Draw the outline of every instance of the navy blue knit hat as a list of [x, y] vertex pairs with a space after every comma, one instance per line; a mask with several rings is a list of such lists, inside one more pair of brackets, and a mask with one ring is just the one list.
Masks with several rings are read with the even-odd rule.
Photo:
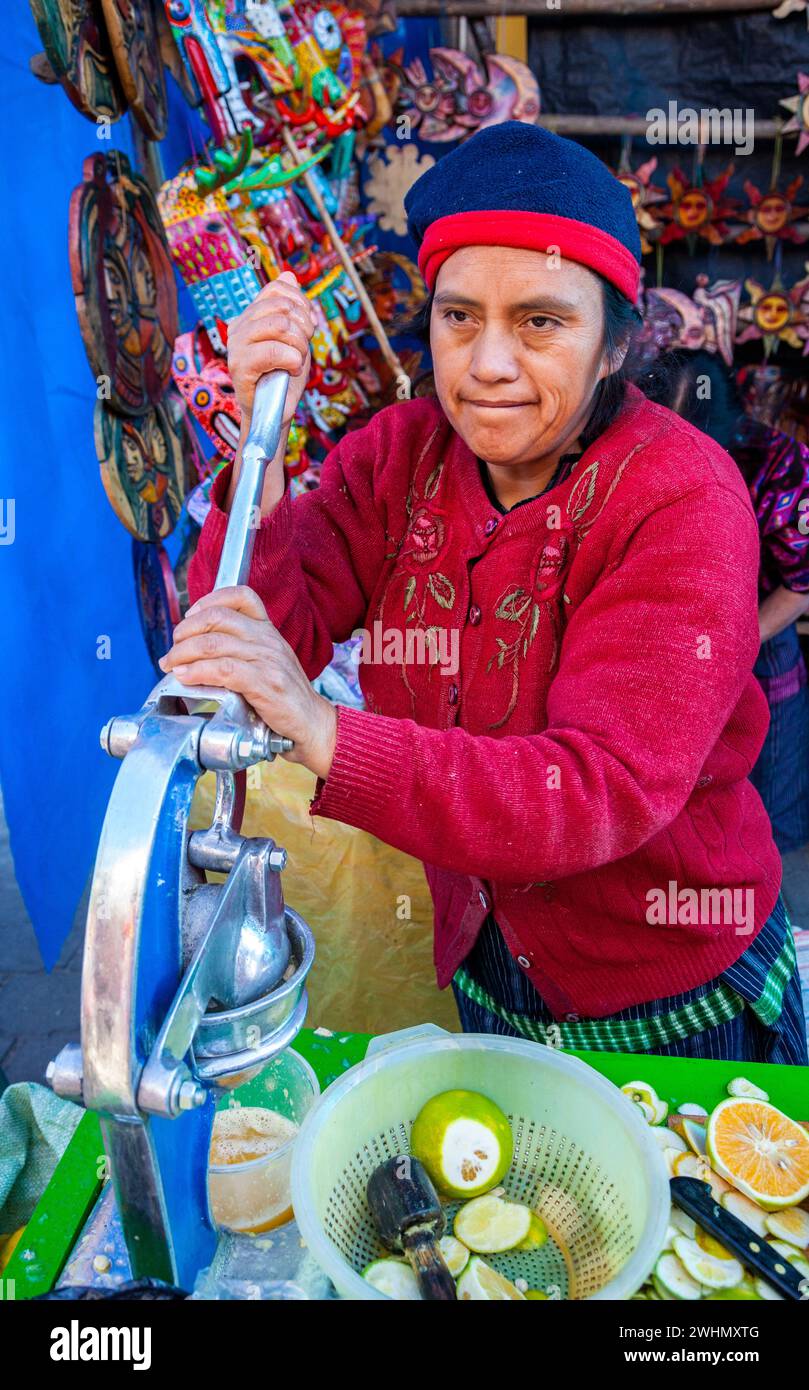
[[596, 156], [581, 145], [536, 125], [513, 120], [485, 127], [437, 162], [412, 185], [404, 199], [409, 231], [419, 247], [418, 263], [429, 289], [433, 289], [440, 265], [456, 250], [466, 245], [499, 245], [541, 250], [557, 248], [562, 256], [594, 269], [635, 302], [638, 293], [641, 252], [639, 235], [630, 193]]

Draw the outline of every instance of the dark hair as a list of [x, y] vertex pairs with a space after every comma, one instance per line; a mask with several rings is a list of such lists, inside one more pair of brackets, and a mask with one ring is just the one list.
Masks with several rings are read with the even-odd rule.
[[[634, 330], [642, 321], [640, 313], [623, 293], [597, 272], [593, 272], [601, 284], [604, 320], [602, 342], [602, 350], [613, 361], [623, 348], [631, 342]], [[622, 405], [629, 376], [625, 362], [613, 372], [598, 382], [594, 395], [592, 409], [586, 425], [581, 434], [581, 441], [585, 449], [603, 433], [616, 417]], [[407, 333], [429, 348], [431, 315], [434, 295], [430, 292], [414, 314], [408, 318], [403, 318], [390, 325], [393, 333]], [[413, 395], [435, 394], [432, 367], [423, 370], [413, 383]]]
[[[724, 448], [728, 448], [744, 410], [734, 372], [716, 355], [701, 349], [696, 351], [669, 350], [661, 354], [652, 365], [636, 377], [636, 383], [649, 399], [670, 409], [710, 436]], [[708, 389], [705, 394], [702, 390], [703, 378]]]

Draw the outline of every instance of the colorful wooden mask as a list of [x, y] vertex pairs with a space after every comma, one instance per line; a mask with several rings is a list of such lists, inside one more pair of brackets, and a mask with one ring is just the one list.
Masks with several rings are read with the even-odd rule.
[[241, 416], [231, 380], [225, 362], [215, 353], [205, 332], [195, 331], [182, 334], [176, 339], [172, 368], [174, 382], [195, 420], [216, 446], [219, 453], [231, 462], [234, 458], [239, 439]]
[[109, 42], [101, 20], [99, 0], [30, 0], [31, 9], [50, 64], [73, 105], [84, 115], [95, 121], [101, 118], [116, 122], [125, 111], [127, 102], [119, 81]]
[[170, 378], [172, 346], [178, 330], [177, 290], [162, 224], [152, 193], [144, 180], [132, 172], [126, 155], [114, 151], [87, 157], [83, 167], [83, 183], [75, 189], [70, 201], [69, 228], [69, 251], [72, 282], [84, 347], [102, 399], [107, 399], [116, 411], [135, 415], [158, 403]]
[[96, 450], [101, 468], [102, 481], [109, 501], [119, 519], [132, 535], [143, 541], [157, 541], [172, 532], [180, 513], [185, 492], [186, 468], [183, 433], [177, 425], [167, 404], [160, 404], [139, 416], [124, 417], [114, 414], [105, 402], [98, 401], [95, 410], [94, 429]]
[[677, 314], [679, 322], [667, 346], [691, 350], [704, 349], [713, 353], [719, 353], [728, 366], [732, 365], [742, 286], [741, 280], [719, 280], [710, 286], [707, 275], [699, 275], [693, 297], [670, 287], [650, 288], [646, 297], [649, 308], [660, 302]]
[[166, 551], [161, 544], [145, 542], [135, 539], [132, 550], [136, 597], [145, 644], [158, 678], [162, 678], [163, 673], [157, 663], [169, 650], [173, 644], [173, 629], [180, 622], [182, 614], [175, 579]]
[[784, 241], [794, 244], [800, 244], [809, 238], [809, 222], [801, 220], [809, 213], [809, 206], [797, 206], [793, 200], [804, 181], [802, 176], [797, 176], [782, 194], [776, 187], [763, 194], [750, 180], [745, 180], [744, 187], [750, 203], [749, 209], [741, 214], [741, 219], [750, 224], [734, 238], [736, 245], [743, 245], [752, 241], [765, 240], [768, 261], [772, 259], [777, 241]]
[[731, 164], [721, 175], [700, 185], [693, 185], [679, 168], [674, 168], [667, 178], [672, 200], [660, 206], [660, 215], [668, 222], [659, 239], [663, 245], [686, 239], [692, 252], [699, 236], [713, 245], [720, 245], [729, 240], [731, 233], [725, 219], [735, 215], [737, 200], [726, 198], [724, 192], [735, 167]]
[[438, 47], [429, 51], [434, 76], [430, 79], [420, 58], [402, 68], [399, 75], [398, 107], [424, 140], [439, 142], [463, 139], [479, 129], [510, 119], [534, 123], [540, 111], [539, 87], [531, 70], [517, 59], [501, 54], [485, 54], [484, 69], [466, 54], [458, 50]]
[[248, 255], [248, 250], [231, 218], [224, 193], [220, 190], [203, 196], [196, 185], [193, 173], [187, 169], [164, 184], [158, 196], [158, 203], [172, 256], [188, 288], [198, 314], [216, 351], [225, 351], [216, 320], [228, 322], [242, 312], [258, 293], [262, 283]]
[[809, 277], [787, 289], [778, 272], [768, 288], [751, 278], [745, 280], [745, 288], [751, 301], [740, 310], [739, 319], [746, 324], [736, 341], [741, 344], [756, 339], [763, 340], [766, 358], [776, 351], [780, 341], [796, 348], [805, 348], [809, 334]]
[[163, 67], [152, 0], [101, 0], [104, 18], [120, 82], [132, 112], [150, 140], [161, 140], [167, 132], [167, 100]]
[[222, 145], [230, 136], [236, 136], [246, 124], [260, 130], [264, 122], [249, 110], [242, 96], [232, 51], [222, 34], [215, 31], [205, 0], [165, 0], [166, 14], [170, 22], [176, 43], [197, 96], [197, 103], [203, 106], [215, 141]]

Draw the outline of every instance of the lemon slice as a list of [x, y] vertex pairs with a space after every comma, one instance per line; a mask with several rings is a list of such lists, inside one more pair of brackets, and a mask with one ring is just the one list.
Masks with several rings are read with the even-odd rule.
[[700, 1285], [713, 1290], [735, 1287], [743, 1281], [744, 1269], [741, 1263], [734, 1258], [721, 1258], [702, 1249], [697, 1240], [691, 1240], [685, 1236], [677, 1236], [674, 1241], [674, 1252], [679, 1258], [689, 1276]]
[[387, 1297], [395, 1300], [422, 1301], [417, 1280], [410, 1265], [402, 1261], [390, 1258], [373, 1261], [363, 1272], [363, 1278], [373, 1287]]
[[535, 1250], [544, 1245], [548, 1238], [548, 1232], [544, 1222], [537, 1213], [531, 1211], [531, 1218], [528, 1232], [524, 1239], [518, 1243], [517, 1249], [529, 1251]]
[[766, 1213], [758, 1206], [748, 1198], [730, 1189], [723, 1194], [720, 1200], [723, 1207], [749, 1227], [758, 1235], [762, 1237], [767, 1235]]
[[457, 1198], [477, 1197], [495, 1187], [508, 1171], [513, 1153], [513, 1141], [508, 1118], [492, 1100], [478, 1093], [464, 1090], [451, 1090], [436, 1095], [423, 1106], [412, 1126], [410, 1144], [412, 1154], [420, 1159], [436, 1187], [446, 1195]]
[[486, 1263], [479, 1256], [473, 1255], [457, 1284], [458, 1300], [491, 1301], [524, 1300], [525, 1296], [507, 1279]]
[[527, 1206], [507, 1201], [500, 1197], [489, 1195], [473, 1199], [460, 1208], [454, 1220], [454, 1234], [468, 1249], [480, 1253], [497, 1253], [512, 1249], [527, 1238], [531, 1229], [533, 1212]]
[[527, 1301], [549, 1301], [549, 1296], [545, 1291], [537, 1289], [527, 1289], [524, 1296]]
[[803, 1251], [809, 1244], [809, 1212], [796, 1207], [792, 1207], [764, 1216], [764, 1223], [766, 1230], [778, 1239], [785, 1241]]
[[457, 1279], [466, 1267], [470, 1257], [470, 1250], [458, 1239], [452, 1235], [441, 1237], [439, 1247], [449, 1270], [453, 1278]]
[[766, 1209], [774, 1210], [798, 1204], [809, 1194], [809, 1133], [774, 1106], [756, 1098], [729, 1097], [715, 1108], [709, 1119], [706, 1136], [708, 1153], [714, 1168], [733, 1183], [734, 1187]]
[[731, 1080], [727, 1085], [728, 1096], [736, 1098], [744, 1097], [761, 1100], [765, 1102], [769, 1101], [768, 1093], [755, 1085], [745, 1078], [739, 1077]]
[[705, 1301], [761, 1301], [761, 1296], [756, 1290], [755, 1283], [745, 1281], [733, 1288], [715, 1291], [707, 1295]]
[[712, 1235], [699, 1227], [696, 1236], [696, 1242], [703, 1251], [720, 1259], [729, 1260], [734, 1258], [733, 1254]]
[[690, 1275], [677, 1255], [671, 1252], [664, 1252], [657, 1261], [654, 1271], [655, 1283], [671, 1298], [686, 1300], [699, 1300], [702, 1296], [701, 1286]]

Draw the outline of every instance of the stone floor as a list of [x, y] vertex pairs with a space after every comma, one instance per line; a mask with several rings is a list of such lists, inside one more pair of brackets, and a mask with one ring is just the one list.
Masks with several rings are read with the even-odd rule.
[[[43, 1081], [45, 1067], [66, 1041], [79, 1041], [79, 1007], [82, 941], [89, 883], [57, 965], [49, 974], [43, 969], [30, 919], [17, 887], [0, 796], [0, 1069], [9, 1081]], [[806, 1010], [809, 1018], [809, 847], [784, 857], [784, 894], [796, 929], [799, 948], [807, 973], [804, 981]]]

